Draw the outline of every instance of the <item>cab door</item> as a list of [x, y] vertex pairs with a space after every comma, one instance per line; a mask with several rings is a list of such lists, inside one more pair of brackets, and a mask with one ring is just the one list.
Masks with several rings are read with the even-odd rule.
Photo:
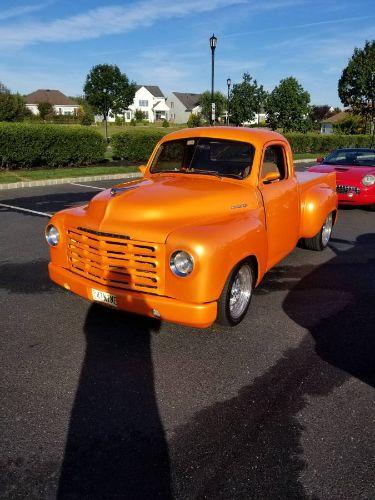
[[[263, 151], [259, 176], [259, 187], [263, 200], [267, 232], [268, 246], [267, 270], [287, 255], [296, 246], [299, 236], [300, 205], [298, 187], [296, 178], [293, 174], [293, 168], [287, 155], [285, 147], [282, 143], [275, 142], [266, 144]], [[266, 175], [272, 173], [276, 174], [269, 176], [267, 181]], [[278, 179], [274, 179], [278, 173]]]

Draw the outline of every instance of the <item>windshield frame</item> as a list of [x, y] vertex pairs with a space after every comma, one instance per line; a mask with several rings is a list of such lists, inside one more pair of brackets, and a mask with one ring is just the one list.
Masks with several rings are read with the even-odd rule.
[[[327, 156], [324, 159], [323, 163], [328, 165], [337, 166], [350, 166], [362, 168], [366, 168], [366, 167], [370, 168], [374, 167], [375, 169], [375, 149], [371, 148], [338, 148]], [[332, 160], [332, 158], [341, 152], [346, 152], [355, 154], [358, 153], [368, 153], [374, 156], [373, 165], [368, 165], [357, 163], [357, 159], [353, 161], [340, 160], [336, 161]]]
[[[192, 137], [185, 137], [176, 139], [166, 140], [160, 144], [152, 159], [149, 171], [152, 175], [167, 173], [193, 175], [191, 174], [202, 175], [208, 175], [227, 179], [244, 180], [250, 176], [253, 170], [254, 161], [256, 150], [255, 145], [247, 141], [239, 141], [239, 140], [205, 136], [196, 136]], [[214, 141], [224, 143], [236, 143], [247, 146], [249, 149], [249, 160], [245, 168], [243, 168], [242, 173], [248, 168], [246, 175], [238, 175], [234, 172], [227, 172], [213, 170], [213, 165], [209, 168], [198, 168], [190, 167], [196, 155], [198, 142], [203, 140], [204, 141]], [[186, 148], [188, 141], [195, 141], [195, 146], [194, 151], [189, 164], [189, 168], [183, 168], [181, 160], [181, 166], [177, 169], [155, 170], [158, 161], [163, 149], [167, 144], [174, 143], [185, 143], [183, 148]], [[243, 161], [227, 160], [239, 165], [247, 163]], [[210, 162], [214, 163], [221, 161], [210, 158]]]

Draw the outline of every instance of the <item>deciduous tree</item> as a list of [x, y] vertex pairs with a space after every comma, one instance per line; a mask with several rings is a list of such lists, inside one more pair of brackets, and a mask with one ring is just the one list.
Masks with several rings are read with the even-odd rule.
[[117, 65], [102, 64], [93, 67], [87, 76], [84, 88], [84, 92], [86, 100], [95, 110], [98, 114], [102, 115], [106, 123], [110, 109], [112, 114], [122, 113], [133, 101], [136, 90], [136, 86], [134, 82], [130, 82], [126, 74], [122, 73]]
[[355, 48], [352, 56], [347, 66], [343, 71], [338, 83], [338, 91], [340, 99], [345, 106], [349, 106], [355, 114], [361, 115], [365, 120], [371, 124], [372, 134], [374, 136], [375, 122], [375, 40], [367, 41], [363, 49]]
[[[210, 122], [212, 110], [211, 92], [206, 90], [201, 96], [199, 104], [201, 108], [201, 116], [208, 122]], [[226, 103], [227, 105], [226, 99], [221, 92], [217, 91], [218, 92], [214, 92], [214, 101], [216, 106], [215, 113], [216, 120], [218, 120], [224, 113], [226, 109]]]
[[254, 119], [257, 113], [259, 114], [264, 106], [267, 94], [262, 85], [258, 85], [257, 80], [253, 80], [249, 73], [244, 73], [242, 82], [234, 85], [230, 97], [229, 107], [230, 111], [230, 121], [236, 125], [240, 125], [245, 122], [252, 122]]
[[30, 114], [29, 110], [26, 107], [25, 100], [19, 93], [12, 94], [6, 86], [0, 82], [0, 121], [22, 121], [26, 116]]
[[280, 84], [274, 88], [267, 98], [265, 108], [267, 115], [267, 122], [273, 130], [280, 128], [285, 132], [292, 131], [298, 131], [305, 132], [310, 126], [309, 113], [310, 109], [309, 105], [310, 101], [310, 96], [293, 76], [280, 80]]

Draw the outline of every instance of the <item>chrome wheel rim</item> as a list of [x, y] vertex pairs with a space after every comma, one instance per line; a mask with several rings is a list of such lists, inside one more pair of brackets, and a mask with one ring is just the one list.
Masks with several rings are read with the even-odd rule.
[[238, 271], [233, 282], [230, 290], [229, 307], [230, 314], [233, 319], [237, 319], [243, 314], [247, 307], [249, 303], [251, 297], [252, 291], [252, 274], [249, 265], [244, 264]]
[[327, 246], [328, 242], [329, 242], [332, 230], [333, 222], [332, 213], [330, 213], [327, 217], [324, 224], [322, 228], [322, 243], [324, 247]]

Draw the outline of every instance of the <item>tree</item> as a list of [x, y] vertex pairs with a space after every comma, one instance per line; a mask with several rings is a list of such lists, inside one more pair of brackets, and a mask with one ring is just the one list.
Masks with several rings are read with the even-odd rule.
[[80, 116], [80, 123], [83, 125], [91, 125], [94, 121], [94, 111], [92, 107], [87, 101], [85, 97], [86, 96], [81, 95], [79, 96], [75, 96], [69, 97], [80, 105], [80, 109], [78, 112], [78, 116]]
[[[211, 92], [206, 90], [201, 96], [199, 104], [201, 108], [201, 116], [208, 122], [210, 122], [211, 118], [212, 111]], [[226, 103], [227, 105], [226, 99], [222, 93], [218, 91], [214, 93], [214, 101], [216, 106], [215, 115], [216, 120], [221, 117], [226, 109]]]
[[252, 122], [254, 119], [257, 112], [259, 114], [265, 102], [267, 94], [262, 85], [258, 85], [257, 80], [253, 80], [249, 73], [244, 73], [242, 82], [234, 85], [230, 97], [229, 105], [230, 115], [230, 121], [237, 125], [241, 125], [245, 122]]
[[38, 107], [39, 114], [40, 118], [44, 121], [47, 117], [48, 116], [50, 116], [54, 114], [54, 109], [51, 103], [47, 102], [40, 102], [37, 107]]
[[189, 117], [187, 122], [187, 126], [190, 128], [200, 127], [202, 124], [202, 120], [201, 115], [200, 113], [196, 114], [195, 113], [191, 113]]
[[22, 121], [30, 112], [27, 108], [24, 98], [18, 93], [12, 94], [6, 86], [0, 82], [0, 121]]
[[349, 106], [355, 114], [361, 115], [365, 120], [365, 122], [369, 122], [372, 133], [374, 136], [375, 122], [375, 40], [367, 41], [363, 49], [355, 48], [352, 56], [347, 66], [343, 71], [338, 83], [338, 91], [340, 99], [345, 106]]
[[106, 138], [107, 136], [107, 119], [110, 109], [113, 114], [122, 113], [133, 101], [135, 95], [136, 87], [135, 82], [130, 82], [127, 76], [121, 72], [117, 65], [102, 64], [94, 66], [86, 77], [86, 81], [84, 87], [84, 92], [87, 102], [93, 107], [95, 111], [101, 115], [106, 123]]
[[274, 130], [277, 128], [282, 128], [284, 132], [293, 131], [299, 131], [304, 132], [310, 127], [310, 121], [308, 117], [309, 113], [309, 108], [310, 96], [294, 77], [289, 77], [280, 81], [280, 82], [269, 95], [266, 101], [265, 108], [267, 115], [267, 124]]

